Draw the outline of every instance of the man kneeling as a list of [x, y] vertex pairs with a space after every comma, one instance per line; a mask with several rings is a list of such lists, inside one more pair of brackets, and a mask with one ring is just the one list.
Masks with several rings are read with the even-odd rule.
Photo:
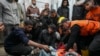
[[33, 22], [29, 21], [25, 21], [24, 23], [24, 27], [21, 28], [21, 27], [14, 29], [12, 31], [5, 40], [4, 46], [5, 48], [5, 50], [8, 54], [20, 56], [21, 55], [27, 55], [31, 53], [32, 49], [30, 46], [32, 46], [44, 49], [44, 50], [48, 51], [49, 49], [47, 45], [43, 45], [30, 40], [28, 38], [25, 33], [30, 32], [31, 31], [33, 26]]

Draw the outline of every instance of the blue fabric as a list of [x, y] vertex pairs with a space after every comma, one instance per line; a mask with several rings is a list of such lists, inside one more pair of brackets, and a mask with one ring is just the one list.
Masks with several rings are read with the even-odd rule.
[[51, 47], [50, 48], [51, 52], [47, 53], [45, 50], [41, 50], [39, 56], [58, 56], [56, 54], [56, 50]]
[[4, 46], [7, 48], [9, 48], [17, 45], [21, 43], [26, 44], [24, 45], [28, 44], [29, 39], [28, 39], [26, 35], [22, 29], [18, 28], [19, 29], [14, 29], [8, 36], [5, 41]]
[[39, 56], [50, 56], [50, 53], [45, 52], [47, 51], [41, 50]]

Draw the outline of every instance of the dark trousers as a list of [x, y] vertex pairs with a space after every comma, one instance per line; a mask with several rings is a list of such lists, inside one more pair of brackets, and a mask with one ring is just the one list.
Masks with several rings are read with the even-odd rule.
[[19, 24], [11, 25], [13, 24], [5, 24], [5, 28], [4, 33], [5, 37], [9, 35], [14, 28], [18, 28], [19, 26]]
[[76, 38], [77, 42], [76, 40], [77, 46], [77, 51], [80, 55], [81, 54], [81, 50], [85, 50], [88, 49], [88, 48], [91, 43], [93, 39], [94, 35], [92, 36], [83, 36], [85, 37], [81, 36], [78, 36], [77, 40]]
[[2, 32], [0, 32], [0, 44], [4, 44], [4, 41], [8, 35], [9, 35], [13, 28], [17, 28], [19, 25], [18, 24], [14, 25], [9, 24], [11, 25], [7, 24], [5, 24], [5, 30]]
[[100, 32], [98, 32], [95, 36], [92, 42], [89, 47], [89, 51], [90, 55], [88, 56], [100, 56]]
[[27, 55], [31, 53], [32, 49], [31, 47], [22, 45], [22, 44], [18, 45], [17, 45], [11, 48], [12, 47], [8, 48], [5, 47], [5, 50], [8, 54], [13, 55], [17, 55], [18, 56], [23, 55]]

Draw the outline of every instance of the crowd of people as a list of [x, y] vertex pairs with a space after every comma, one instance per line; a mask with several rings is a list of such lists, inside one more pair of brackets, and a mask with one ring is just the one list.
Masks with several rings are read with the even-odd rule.
[[[31, 54], [34, 56], [33, 54], [35, 54], [38, 56], [63, 56], [72, 55], [81, 56], [79, 55], [86, 56], [100, 56], [100, 37], [100, 1], [98, 0], [76, 0], [76, 2], [73, 7], [72, 17], [72, 21], [70, 21], [69, 16], [70, 15], [69, 2], [68, 0], [62, 0], [62, 4], [61, 5], [57, 10], [57, 11], [54, 9], [50, 9], [49, 7], [49, 3], [45, 3], [45, 8], [44, 8], [41, 13], [39, 9], [36, 5], [36, 0], [31, 0], [32, 4], [27, 8], [26, 14], [24, 14], [24, 13], [21, 6], [18, 2], [18, 0], [0, 0], [0, 38], [3, 38], [4, 40], [4, 48], [7, 53], [11, 55], [18, 56], [23, 55], [27, 55]], [[52, 53], [53, 52], [55, 53]]]

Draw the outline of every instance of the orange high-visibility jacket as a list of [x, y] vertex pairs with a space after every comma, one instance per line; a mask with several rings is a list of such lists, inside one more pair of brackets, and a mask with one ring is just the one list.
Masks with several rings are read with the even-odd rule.
[[74, 26], [75, 25], [79, 25], [81, 29], [80, 30], [80, 35], [83, 36], [93, 35], [94, 34], [100, 30], [100, 23], [96, 21], [88, 20], [77, 20], [75, 21], [71, 21], [71, 23], [70, 27]]
[[100, 23], [100, 6], [98, 6], [94, 8], [89, 11], [86, 16], [86, 19], [89, 20], [99, 21]]

